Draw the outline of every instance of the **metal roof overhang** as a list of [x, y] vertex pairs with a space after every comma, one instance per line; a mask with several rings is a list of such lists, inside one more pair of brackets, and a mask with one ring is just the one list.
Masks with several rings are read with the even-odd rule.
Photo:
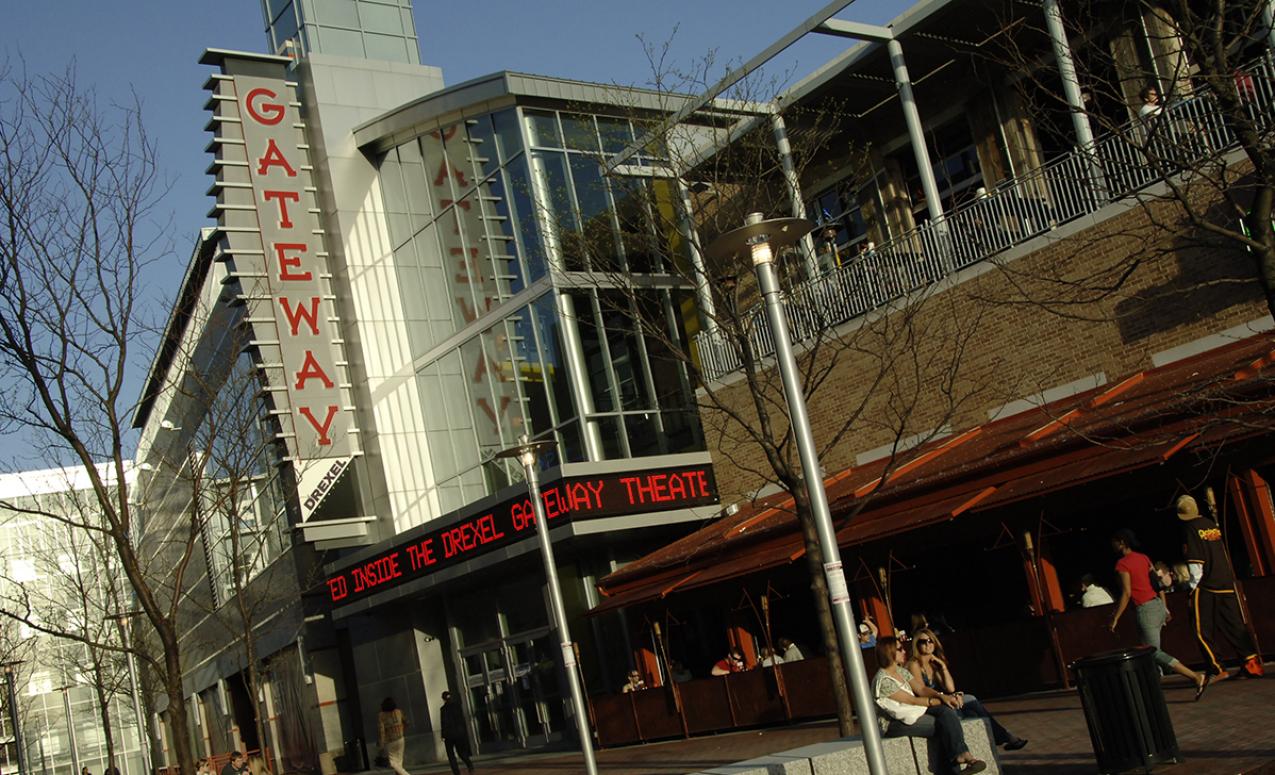
[[[883, 497], [860, 506], [885, 471], [883, 466], [867, 466], [835, 475], [827, 484], [839, 545], [848, 547], [935, 524], [969, 513], [984, 512], [1073, 487], [1158, 466], [1191, 449], [1212, 450], [1275, 430], [1275, 387], [1270, 368], [1275, 362], [1275, 338], [1261, 335], [1116, 382], [928, 445], [887, 479]], [[606, 578], [600, 587], [610, 595], [590, 615], [648, 602], [793, 562], [802, 555], [801, 539], [788, 503], [779, 495], [654, 552]], [[642, 565], [662, 567], [644, 576]]]

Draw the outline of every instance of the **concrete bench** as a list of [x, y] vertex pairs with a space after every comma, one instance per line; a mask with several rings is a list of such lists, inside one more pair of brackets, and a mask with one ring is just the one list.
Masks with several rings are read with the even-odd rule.
[[[719, 766], [693, 775], [856, 775], [869, 773], [861, 738], [851, 737], [824, 743], [814, 744], [745, 761]], [[884, 738], [883, 742], [887, 767], [891, 775], [945, 775], [946, 771], [938, 760], [937, 745], [927, 738], [901, 736]], [[986, 719], [962, 719], [963, 731], [971, 753], [988, 764], [985, 774], [999, 775], [1001, 770], [990, 727]]]

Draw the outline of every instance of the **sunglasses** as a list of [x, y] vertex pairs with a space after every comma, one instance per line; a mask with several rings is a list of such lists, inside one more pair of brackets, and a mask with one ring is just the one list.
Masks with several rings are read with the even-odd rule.
[[919, 645], [933, 645], [934, 641], [930, 639], [926, 638], [916, 639], [916, 643]]

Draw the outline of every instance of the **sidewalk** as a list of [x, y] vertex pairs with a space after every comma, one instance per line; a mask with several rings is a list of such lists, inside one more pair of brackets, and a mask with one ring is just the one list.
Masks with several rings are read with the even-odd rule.
[[[1199, 704], [1192, 701], [1193, 689], [1176, 677], [1165, 684], [1165, 692], [1184, 762], [1178, 765], [1156, 767], [1155, 773], [1176, 775], [1275, 775], [1275, 675], [1262, 680], [1232, 679], [1211, 687]], [[1075, 693], [1061, 691], [988, 702], [989, 709], [1013, 732], [1030, 740], [1030, 745], [1020, 752], [1001, 754], [1006, 775], [1078, 775], [1097, 772], [1080, 701]], [[830, 721], [804, 724], [597, 751], [598, 771], [607, 775], [651, 775], [688, 773], [837, 737], [835, 724]], [[475, 761], [477, 773], [518, 773], [522, 775], [566, 775], [582, 772], [581, 755], [556, 752], [503, 757], [481, 757]], [[413, 768], [413, 773], [449, 773], [447, 765]]]

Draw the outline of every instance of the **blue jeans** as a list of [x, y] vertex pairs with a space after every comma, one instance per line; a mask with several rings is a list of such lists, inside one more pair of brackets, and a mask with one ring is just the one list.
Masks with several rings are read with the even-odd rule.
[[1155, 648], [1156, 652], [1154, 656], [1155, 661], [1162, 667], [1167, 668], [1178, 660], [1160, 649], [1161, 639], [1161, 631], [1167, 621], [1168, 613], [1164, 604], [1158, 596], [1136, 607], [1135, 611], [1137, 624], [1142, 642]]
[[906, 724], [896, 719], [890, 721], [885, 732], [885, 737], [897, 737], [901, 736], [914, 737], [933, 738], [938, 742], [945, 761], [952, 762], [959, 756], [969, 751], [957, 712], [944, 705], [927, 708], [926, 714], [911, 725]]
[[984, 718], [988, 720], [993, 730], [994, 743], [999, 746], [1011, 741], [1016, 738], [1004, 728], [990, 713], [982, 704], [976, 696], [967, 693], [962, 695], [963, 699], [963, 704], [959, 711], [961, 718]]

